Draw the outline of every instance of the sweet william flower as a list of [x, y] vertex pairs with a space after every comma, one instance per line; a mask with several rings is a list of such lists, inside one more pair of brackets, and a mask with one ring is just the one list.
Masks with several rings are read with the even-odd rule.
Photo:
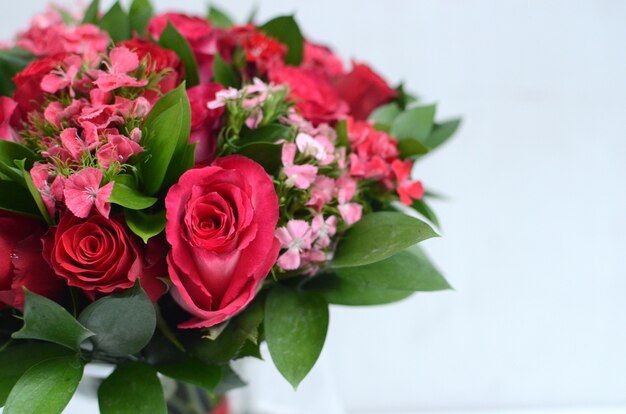
[[313, 235], [309, 223], [303, 220], [290, 220], [285, 227], [278, 228], [275, 233], [283, 248], [287, 249], [279, 258], [277, 264], [284, 270], [297, 270], [301, 265], [301, 255], [303, 251], [310, 249], [313, 239]]
[[183, 174], [178, 183], [171, 187], [165, 200], [167, 214], [166, 235], [171, 248], [167, 258], [174, 299], [194, 317], [178, 326], [182, 328], [197, 328], [213, 326], [231, 317], [243, 309], [253, 298], [261, 282], [267, 275], [278, 257], [280, 244], [274, 235], [279, 213], [278, 199], [271, 178], [259, 164], [247, 158], [238, 155], [217, 159], [211, 166], [189, 170]]
[[11, 125], [13, 117], [16, 114], [17, 104], [13, 99], [6, 97], [0, 97], [0, 139], [11, 141], [16, 141], [19, 139], [19, 135]]
[[110, 61], [107, 72], [101, 72], [94, 83], [101, 90], [107, 92], [123, 87], [142, 87], [148, 85], [148, 80], [138, 80], [127, 73], [134, 71], [138, 68], [140, 63], [137, 54], [131, 51], [126, 47], [117, 47], [112, 49], [109, 55]]
[[110, 205], [108, 201], [112, 191], [114, 183], [109, 183], [102, 187], [100, 185], [103, 175], [102, 170], [95, 168], [87, 168], [77, 172], [68, 178], [65, 184], [64, 195], [66, 207], [77, 217], [84, 218], [89, 216], [91, 211], [94, 206], [101, 215], [108, 219], [110, 211]]
[[41, 88], [44, 92], [55, 93], [68, 87], [71, 97], [75, 98], [75, 92], [73, 87], [75, 79], [82, 65], [82, 59], [76, 55], [69, 55], [63, 62], [63, 67], [65, 68], [60, 67], [45, 75], [41, 81]]
[[422, 183], [419, 181], [415, 181], [410, 179], [413, 163], [409, 160], [404, 161], [396, 160], [391, 165], [398, 183], [397, 186], [397, 191], [400, 197], [400, 201], [404, 204], [409, 206], [412, 204], [412, 200], [417, 200], [423, 198], [424, 190]]

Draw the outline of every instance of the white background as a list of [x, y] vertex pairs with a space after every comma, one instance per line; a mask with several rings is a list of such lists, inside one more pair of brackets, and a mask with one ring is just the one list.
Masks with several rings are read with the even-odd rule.
[[[404, 81], [428, 101], [438, 100], [441, 116], [462, 114], [466, 120], [459, 137], [423, 163], [418, 170], [426, 185], [450, 195], [450, 202], [436, 204], [446, 236], [425, 245], [457, 291], [419, 295], [399, 304], [372, 309], [334, 309], [325, 356], [345, 406], [353, 412], [381, 412], [502, 408], [626, 406], [626, 104], [626, 2], [602, 0], [523, 1], [453, 0], [426, 1], [260, 0], [260, 19], [295, 11], [304, 31], [313, 39], [334, 45], [341, 56], [368, 61], [392, 82]], [[17, 30], [26, 26], [30, 15], [44, 6], [43, 0], [5, 1], [0, 4], [0, 38], [7, 39]], [[204, 1], [156, 0], [160, 10], [173, 7], [204, 12]], [[252, 7], [254, 0], [220, 3], [241, 21]], [[301, 389], [314, 386], [305, 381]]]

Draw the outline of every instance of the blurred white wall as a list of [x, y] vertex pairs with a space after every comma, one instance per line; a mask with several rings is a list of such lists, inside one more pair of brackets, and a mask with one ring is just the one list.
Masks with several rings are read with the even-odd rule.
[[[439, 100], [441, 116], [463, 114], [466, 120], [459, 137], [423, 163], [418, 170], [426, 185], [450, 195], [450, 202], [436, 204], [446, 237], [425, 244], [457, 291], [419, 295], [400, 304], [371, 309], [334, 308], [325, 357], [331, 364], [339, 394], [351, 412], [386, 412], [428, 409], [474, 409], [543, 406], [626, 405], [626, 162], [626, 2], [605, 0], [572, 1], [406, 0], [369, 1], [359, 0], [259, 0], [261, 19], [294, 11], [308, 36], [333, 45], [345, 57], [368, 61], [393, 83], [403, 79], [427, 100]], [[44, 6], [45, 0], [3, 1], [0, 6], [0, 38], [5, 39], [27, 24], [30, 15]], [[158, 7], [204, 12], [205, 1], [156, 0]], [[217, 3], [243, 20], [256, 0], [223, 1]]]

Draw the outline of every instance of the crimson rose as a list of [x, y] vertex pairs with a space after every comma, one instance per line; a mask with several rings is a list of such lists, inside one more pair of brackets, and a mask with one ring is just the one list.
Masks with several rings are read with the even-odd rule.
[[247, 158], [235, 155], [215, 160], [212, 166], [187, 171], [170, 190], [166, 198], [167, 221], [166, 230], [167, 239], [172, 247], [168, 256], [169, 274], [173, 284], [172, 293], [177, 302], [195, 317], [179, 326], [183, 328], [194, 328], [209, 327], [219, 323], [239, 312], [253, 299], [259, 284], [266, 276], [276, 261], [280, 245], [274, 234], [279, 212], [277, 199], [272, 180], [260, 165]]
[[349, 105], [351, 115], [357, 120], [366, 120], [373, 110], [390, 101], [397, 95], [396, 91], [390, 87], [384, 79], [373, 71], [368, 65], [355, 63], [351, 72], [339, 78], [337, 85], [337, 90], [339, 94]]
[[21, 216], [14, 215], [0, 210], [0, 304], [5, 304], [18, 309], [22, 309], [24, 301], [23, 287], [33, 292], [52, 299], [59, 299], [63, 294], [65, 285], [61, 279], [56, 276], [42, 255], [42, 247], [41, 238], [46, 228], [38, 221]]
[[132, 287], [138, 278], [153, 302], [164, 292], [165, 285], [155, 277], [165, 277], [165, 274], [156, 274], [152, 271], [158, 267], [153, 259], [148, 263], [144, 258], [144, 251], [135, 237], [131, 237], [121, 219], [117, 218], [108, 219], [97, 213], [85, 219], [80, 219], [68, 212], [62, 218], [56, 228], [51, 228], [44, 240], [44, 255], [58, 276], [66, 280], [68, 285], [78, 287], [93, 299], [100, 293], [110, 293]]

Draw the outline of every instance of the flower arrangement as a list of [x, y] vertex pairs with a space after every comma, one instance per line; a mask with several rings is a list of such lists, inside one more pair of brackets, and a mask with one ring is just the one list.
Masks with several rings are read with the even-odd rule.
[[414, 163], [452, 137], [460, 121], [435, 122], [435, 106], [421, 103], [401, 87], [393, 88], [366, 64], [354, 62], [349, 70], [331, 50], [304, 38], [292, 16], [282, 16], [261, 24], [235, 25], [224, 13], [213, 7], [206, 18], [170, 13], [155, 15], [148, 0], [134, 0], [127, 12], [118, 3], [102, 14], [97, 0], [79, 15], [55, 7], [34, 19], [31, 26], [0, 51], [0, 402], [6, 413], [60, 413], [76, 391], [86, 363], [101, 361], [117, 366], [98, 388], [101, 413], [165, 413], [168, 405], [159, 378], [168, 378], [203, 389], [213, 403], [231, 387], [242, 385], [229, 363], [242, 357], [260, 357], [259, 346], [265, 340], [277, 369], [296, 388], [321, 353], [327, 330], [329, 304], [374, 305], [399, 301], [415, 292], [449, 289], [449, 285], [416, 244], [436, 236], [437, 219], [426, 200], [436, 196], [411, 175]]

